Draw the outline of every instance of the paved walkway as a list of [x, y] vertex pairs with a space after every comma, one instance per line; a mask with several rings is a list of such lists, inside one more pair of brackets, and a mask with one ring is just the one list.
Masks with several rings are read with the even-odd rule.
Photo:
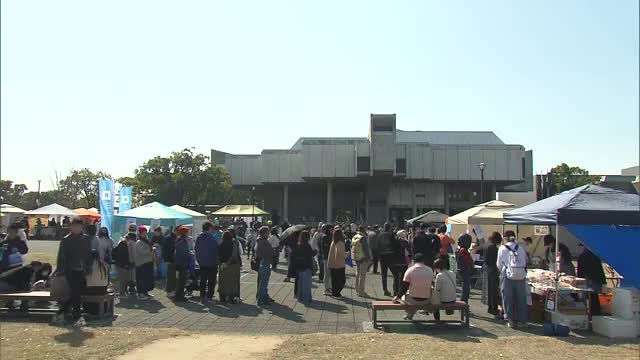
[[[395, 324], [386, 324], [382, 330], [373, 330], [371, 323], [371, 301], [377, 299], [390, 299], [383, 295], [380, 275], [370, 273], [367, 278], [367, 292], [371, 295], [370, 299], [362, 298], [355, 295], [353, 270], [347, 267], [347, 285], [343, 292], [343, 298], [337, 299], [322, 294], [324, 290], [321, 283], [314, 281], [313, 288], [313, 303], [308, 307], [298, 303], [293, 296], [293, 283], [284, 281], [284, 265], [276, 272], [272, 273], [269, 290], [276, 303], [263, 309], [257, 307], [255, 298], [257, 275], [254, 271], [244, 272], [241, 276], [241, 289], [242, 303], [235, 305], [222, 305], [218, 303], [208, 306], [201, 305], [198, 301], [199, 294], [196, 290], [193, 300], [183, 303], [174, 303], [167, 298], [163, 291], [158, 289], [153, 292], [155, 299], [148, 301], [141, 301], [134, 298], [122, 298], [116, 305], [116, 319], [112, 322], [113, 326], [131, 327], [173, 327], [193, 331], [259, 333], [270, 334], [289, 334], [323, 332], [328, 333], [390, 332], [399, 333], [426, 333], [455, 335], [465, 337], [490, 337], [533, 334], [541, 334], [540, 327], [532, 326], [525, 332], [511, 329], [490, 319], [484, 306], [480, 304], [478, 291], [473, 291], [470, 303], [472, 312], [471, 325], [470, 329], [463, 329], [457, 324], [417, 324], [406, 322]], [[404, 314], [402, 311], [380, 311], [378, 318], [382, 320], [401, 320]], [[443, 312], [443, 319], [459, 320], [459, 313], [447, 317]], [[415, 318], [432, 320], [432, 315], [428, 316], [418, 314]], [[389, 275], [389, 286], [393, 280]]]

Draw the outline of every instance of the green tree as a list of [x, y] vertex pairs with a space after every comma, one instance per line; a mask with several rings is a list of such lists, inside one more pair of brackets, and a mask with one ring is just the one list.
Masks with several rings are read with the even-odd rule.
[[202, 210], [204, 204], [211, 204], [224, 203], [231, 193], [231, 184], [229, 175], [223, 167], [211, 166], [209, 157], [201, 154], [195, 154], [189, 148], [178, 152], [173, 152], [167, 157], [157, 156], [151, 159], [135, 170], [135, 178], [140, 196], [147, 202], [152, 201], [158, 201], [167, 205], [179, 204], [193, 206]]
[[87, 168], [79, 170], [74, 170], [65, 178], [58, 182], [58, 202], [62, 205], [72, 208], [83, 207], [87, 208], [98, 207], [98, 180], [105, 178], [112, 178], [110, 174], [100, 171], [94, 172]]
[[598, 176], [589, 175], [588, 171], [579, 167], [572, 167], [564, 163], [563, 163], [551, 169], [549, 173], [552, 179], [553, 193], [558, 193], [581, 186], [598, 182], [601, 178]]
[[120, 185], [126, 186], [132, 186], [132, 197], [131, 201], [132, 207], [138, 207], [144, 203], [144, 194], [140, 190], [140, 185], [137, 179], [133, 177], [121, 177], [116, 180]]
[[5, 203], [17, 206], [19, 206], [15, 204], [21, 203], [20, 202], [25, 193], [28, 189], [26, 185], [22, 184], [17, 184], [10, 180], [0, 180], [0, 202], [4, 204]]

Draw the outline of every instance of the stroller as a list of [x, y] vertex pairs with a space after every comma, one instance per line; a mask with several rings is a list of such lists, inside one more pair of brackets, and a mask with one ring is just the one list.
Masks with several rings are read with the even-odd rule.
[[187, 279], [185, 285], [185, 296], [193, 296], [193, 293], [195, 290], [200, 291], [200, 286], [199, 282], [200, 276], [200, 270], [199, 266], [195, 266], [195, 262], [190, 268], [188, 272]]

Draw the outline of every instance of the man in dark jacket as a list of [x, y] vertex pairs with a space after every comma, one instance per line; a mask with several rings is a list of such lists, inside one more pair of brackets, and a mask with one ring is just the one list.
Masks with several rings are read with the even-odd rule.
[[174, 262], [177, 275], [176, 287], [174, 301], [186, 301], [185, 294], [185, 284], [187, 279], [187, 275], [189, 263], [190, 251], [187, 237], [189, 229], [183, 226], [181, 226], [176, 229], [178, 236], [175, 242], [175, 251]]
[[175, 243], [177, 239], [177, 229], [173, 229], [173, 230], [165, 239], [162, 244], [162, 248], [161, 250], [163, 259], [167, 265], [167, 277], [166, 288], [167, 296], [172, 297], [175, 295], [176, 283], [176, 267], [174, 259], [175, 259]]
[[[56, 275], [65, 277], [69, 286], [70, 298], [60, 304], [60, 309], [53, 321], [57, 323], [70, 320], [74, 322], [78, 321], [81, 316], [81, 294], [86, 286], [85, 275], [91, 272], [91, 246], [89, 240], [83, 233], [83, 221], [79, 218], [74, 218], [71, 223], [70, 232], [60, 243], [57, 259], [57, 264]], [[71, 307], [72, 309], [71, 317], [69, 320], [68, 313]]]
[[382, 285], [385, 296], [392, 296], [387, 287], [387, 279], [388, 271], [391, 270], [394, 281], [394, 293], [398, 293], [400, 289], [401, 278], [400, 280], [401, 269], [404, 264], [404, 257], [401, 243], [396, 239], [389, 223], [385, 223], [384, 226], [383, 231], [378, 238], [378, 253], [380, 257], [381, 269]]
[[213, 224], [207, 220], [202, 227], [202, 232], [197, 238], [195, 244], [195, 251], [196, 259], [200, 267], [200, 292], [201, 302], [204, 304], [211, 301], [213, 298], [215, 288], [218, 269], [217, 263], [218, 253], [218, 243], [213, 234]]

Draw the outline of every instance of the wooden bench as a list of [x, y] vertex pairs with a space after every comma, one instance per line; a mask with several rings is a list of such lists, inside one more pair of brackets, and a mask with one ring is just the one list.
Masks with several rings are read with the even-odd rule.
[[[385, 320], [385, 321], [378, 320], [377, 315], [377, 310], [403, 310], [412, 309], [417, 311], [422, 310], [432, 313], [437, 310], [446, 311], [460, 311], [461, 316], [460, 319], [460, 324], [465, 328], [469, 327], [469, 315], [470, 317], [469, 305], [460, 301], [450, 304], [439, 304], [435, 305], [433, 304], [415, 305], [397, 304], [390, 301], [372, 301], [372, 311], [373, 327], [377, 328], [379, 323], [386, 322], [398, 322], [394, 320], [392, 321]], [[459, 321], [443, 320], [442, 323], [455, 322]], [[422, 321], [425, 322], [432, 322], [430, 321]]]
[[[114, 311], [114, 307], [115, 293], [108, 293], [101, 295], [82, 295], [80, 300], [84, 303], [95, 303], [99, 304], [98, 309], [98, 317], [102, 318], [106, 315], [113, 315]], [[51, 298], [50, 292], [46, 291], [33, 291], [31, 292], [26, 292], [8, 293], [0, 294], [0, 301], [12, 301], [19, 300], [24, 301], [43, 302], [56, 301]], [[58, 311], [58, 308], [27, 308], [21, 307], [21, 311], [37, 313], [54, 313]], [[0, 311], [9, 311], [12, 309], [4, 308], [0, 308]]]

